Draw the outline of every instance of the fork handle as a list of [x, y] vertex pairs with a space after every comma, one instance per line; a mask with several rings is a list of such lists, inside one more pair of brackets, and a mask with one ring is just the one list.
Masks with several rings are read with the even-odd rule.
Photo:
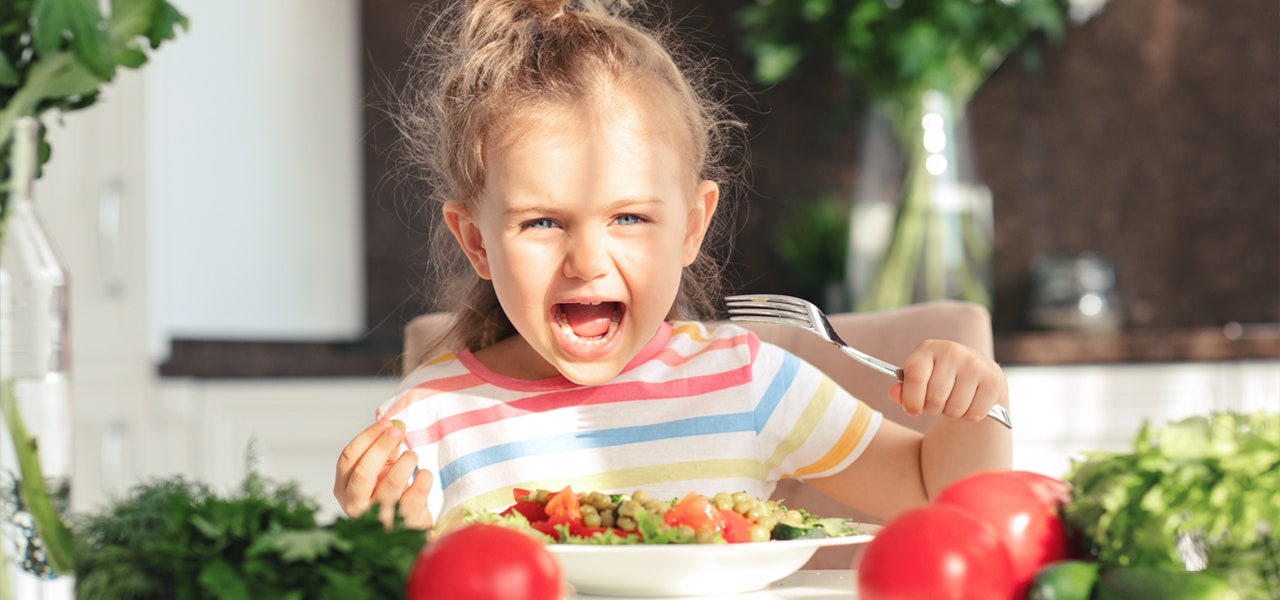
[[[836, 344], [839, 349], [849, 356], [873, 369], [896, 379], [902, 382], [904, 375], [903, 370], [889, 362], [868, 355], [848, 346]], [[1000, 405], [995, 405], [989, 411], [987, 416], [1007, 428], [1012, 429], [1011, 419], [1008, 410]]]
[[874, 357], [843, 344], [833, 343], [845, 354], [871, 368], [884, 374], [902, 381], [903, 377], [901, 368], [886, 361]]

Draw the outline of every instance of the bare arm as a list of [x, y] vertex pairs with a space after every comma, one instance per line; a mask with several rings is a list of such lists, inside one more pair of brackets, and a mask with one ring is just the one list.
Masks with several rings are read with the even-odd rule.
[[934, 496], [952, 482], [974, 472], [986, 470], [1007, 470], [1011, 468], [1012, 448], [1011, 431], [987, 416], [987, 412], [997, 404], [1009, 409], [1008, 387], [1004, 373], [995, 362], [956, 343], [930, 340], [922, 343], [904, 363], [903, 368], [907, 375], [902, 384], [891, 387], [890, 396], [908, 415], [922, 414], [940, 416], [925, 433], [922, 441], [920, 462], [923, 480], [929, 497]]
[[821, 480], [809, 480], [810, 485], [845, 503], [885, 519], [924, 503], [952, 482], [966, 475], [983, 470], [1008, 470], [1011, 465], [1012, 444], [1010, 431], [985, 415], [997, 403], [1008, 408], [1008, 390], [1004, 374], [993, 361], [953, 342], [926, 340], [902, 363], [906, 379], [890, 389], [890, 397], [909, 416], [930, 415], [941, 416], [923, 435], [886, 419], [860, 458], [843, 472]]

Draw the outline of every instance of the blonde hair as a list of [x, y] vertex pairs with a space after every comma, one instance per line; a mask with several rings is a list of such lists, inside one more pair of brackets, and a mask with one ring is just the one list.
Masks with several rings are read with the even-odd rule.
[[[633, 97], [671, 107], [682, 117], [692, 175], [726, 185], [732, 177], [725, 156], [736, 147], [729, 137], [743, 128], [729, 117], [725, 101], [713, 99], [709, 61], [691, 61], [670, 51], [669, 29], [649, 28], [625, 18], [631, 8], [627, 0], [603, 1], [593, 0], [472, 0], [447, 8], [434, 19], [416, 56], [419, 68], [410, 81], [411, 94], [397, 120], [404, 139], [404, 157], [431, 189], [433, 218], [432, 245], [436, 284], [452, 284], [440, 308], [452, 311], [456, 319], [451, 330], [430, 352], [441, 348], [479, 350], [516, 332], [497, 301], [492, 282], [477, 277], [440, 218], [440, 203], [457, 200], [473, 203], [484, 188], [486, 177], [485, 149], [518, 134], [516, 127], [546, 110], [604, 101], [610, 90], [624, 90]], [[685, 270], [670, 318], [706, 318], [714, 313], [723, 266], [715, 240], [729, 235], [730, 210], [719, 210], [699, 258]]]

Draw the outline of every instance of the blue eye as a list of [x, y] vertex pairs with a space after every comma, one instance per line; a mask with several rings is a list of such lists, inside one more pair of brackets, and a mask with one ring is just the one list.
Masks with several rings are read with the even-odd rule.
[[546, 229], [555, 227], [558, 225], [552, 219], [546, 218], [538, 218], [525, 222], [521, 227], [528, 229]]
[[646, 221], [646, 218], [633, 214], [625, 214], [615, 218], [615, 222], [621, 225], [632, 225], [642, 223]]

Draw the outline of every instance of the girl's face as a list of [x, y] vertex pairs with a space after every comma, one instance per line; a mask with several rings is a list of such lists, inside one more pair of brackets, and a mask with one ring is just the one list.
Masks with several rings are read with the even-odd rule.
[[690, 165], [671, 139], [673, 117], [620, 97], [620, 102], [598, 119], [563, 109], [532, 120], [533, 128], [486, 152], [488, 169], [485, 189], [476, 203], [449, 202], [444, 209], [447, 222], [481, 278], [492, 279], [498, 299], [519, 334], [492, 347], [494, 352], [476, 354], [482, 362], [499, 373], [526, 378], [550, 377], [558, 373], [579, 384], [600, 384], [618, 375], [654, 335], [672, 307], [678, 291], [683, 268], [695, 259], [718, 200], [718, 186], [712, 181], [698, 182]]

